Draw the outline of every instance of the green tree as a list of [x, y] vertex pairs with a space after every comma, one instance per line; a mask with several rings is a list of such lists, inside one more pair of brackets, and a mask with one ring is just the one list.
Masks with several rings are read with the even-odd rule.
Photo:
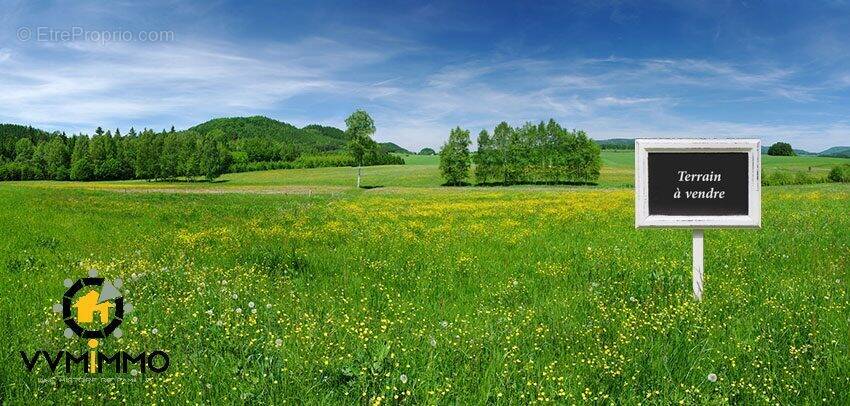
[[436, 155], [436, 153], [434, 149], [426, 147], [426, 148], [421, 149], [418, 154], [421, 155]]
[[470, 158], [469, 145], [471, 144], [469, 131], [457, 127], [451, 130], [448, 142], [441, 147], [440, 156], [440, 168], [442, 175], [448, 185], [459, 185], [465, 182], [469, 175]]
[[361, 110], [357, 110], [348, 117], [345, 121], [347, 127], [346, 134], [349, 139], [347, 147], [357, 166], [357, 179], [356, 186], [360, 189], [361, 181], [361, 169], [364, 163], [364, 159], [377, 148], [377, 144], [371, 138], [376, 130], [374, 122], [367, 112]]
[[15, 144], [15, 161], [20, 162], [28, 162], [32, 159], [34, 152], [34, 146], [32, 142], [29, 138], [20, 138]]
[[163, 147], [162, 152], [159, 157], [160, 177], [164, 179], [174, 179], [179, 175], [180, 151], [179, 134], [174, 132], [170, 132], [163, 135]]
[[117, 156], [115, 142], [110, 131], [104, 132], [99, 126], [96, 132], [96, 134], [89, 142], [89, 161], [93, 168], [93, 173], [94, 179], [101, 180], [119, 179], [120, 163]]
[[793, 150], [792, 146], [788, 143], [782, 142], [777, 142], [769, 147], [768, 151], [768, 155], [775, 156], [796, 156], [796, 154]]
[[155, 179], [159, 173], [158, 164], [158, 154], [156, 138], [159, 136], [151, 130], [144, 129], [138, 139], [136, 159], [135, 162], [135, 173], [137, 178], [142, 179]]
[[46, 169], [46, 177], [55, 180], [68, 180], [70, 175], [70, 153], [68, 147], [62, 138], [56, 137], [44, 144], [44, 157]]
[[119, 163], [120, 161], [120, 179], [133, 179], [135, 176], [135, 162], [138, 151], [138, 138], [132, 128], [131, 129], [127, 136], [116, 139], [116, 147]]
[[482, 130], [479, 134], [477, 140], [477, 150], [473, 158], [475, 165], [475, 175], [476, 181], [480, 184], [486, 183], [488, 180], [493, 178], [495, 169], [494, 164], [494, 155], [496, 152], [494, 148], [493, 141], [486, 130]]
[[83, 181], [92, 180], [94, 175], [93, 167], [89, 159], [89, 140], [87, 136], [83, 135], [80, 135], [75, 138], [73, 153], [72, 151], [71, 162], [70, 177], [72, 180]]
[[200, 143], [198, 134], [193, 131], [185, 131], [180, 138], [179, 157], [179, 173], [191, 181], [193, 181], [195, 177], [200, 176], [199, 156], [199, 151], [198, 144]]
[[591, 140], [584, 131], [577, 131], [576, 139], [578, 154], [578, 160], [577, 165], [573, 172], [574, 180], [581, 182], [593, 182], [597, 181], [600, 175], [601, 165], [601, 150], [598, 144]]
[[200, 169], [207, 180], [212, 181], [223, 173], [226, 166], [226, 151], [222, 144], [225, 136], [223, 131], [216, 129], [206, 134], [203, 138], [200, 153]]
[[39, 180], [48, 178], [47, 173], [45, 157], [45, 148], [46, 142], [39, 142], [35, 147], [32, 158], [28, 163], [31, 179], [35, 179]]
[[510, 182], [511, 176], [507, 168], [510, 160], [509, 151], [513, 129], [505, 122], [501, 122], [494, 128], [493, 141], [494, 152], [492, 157], [493, 159], [494, 170], [493, 177], [499, 177], [506, 184]]

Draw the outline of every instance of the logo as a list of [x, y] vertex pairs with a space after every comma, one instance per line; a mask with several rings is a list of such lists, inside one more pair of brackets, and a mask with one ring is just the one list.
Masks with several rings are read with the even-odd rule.
[[[157, 373], [164, 372], [168, 368], [170, 361], [168, 354], [163, 351], [142, 352], [134, 356], [123, 351], [108, 355], [98, 350], [102, 341], [110, 337], [119, 338], [124, 337], [124, 332], [121, 328], [125, 315], [133, 311], [133, 306], [124, 300], [124, 296], [119, 290], [123, 285], [122, 279], [118, 278], [110, 281], [98, 276], [97, 270], [90, 270], [88, 276], [74, 281], [67, 279], [63, 282], [66, 289], [60, 302], [53, 305], [52, 312], [61, 314], [65, 327], [64, 336], [69, 339], [85, 339], [89, 349], [88, 353], [76, 354], [69, 351], [55, 351], [55, 356], [47, 350], [38, 350], [30, 357], [24, 351], [20, 352], [26, 368], [31, 372], [42, 358], [54, 373], [64, 358], [65, 372], [70, 374], [81, 366], [84, 373], [99, 373], [113, 369], [117, 373], [127, 373], [134, 364], [140, 372], [152, 371]], [[137, 369], [132, 369], [134, 376]]]
[[[111, 335], [119, 338], [123, 336], [123, 332], [120, 328], [125, 314], [132, 311], [132, 305], [124, 302], [123, 296], [118, 289], [122, 287], [123, 282], [120, 278], [110, 282], [97, 276], [97, 272], [93, 269], [86, 278], [81, 278], [74, 282], [69, 279], [64, 280], [64, 284], [67, 289], [63, 296], [62, 302], [53, 305], [53, 312], [62, 313], [63, 320], [67, 327], [64, 333], [65, 337], [71, 338], [75, 335], [89, 340], [89, 346], [93, 345], [91, 340], [104, 339]], [[96, 320], [95, 315], [99, 316]]]

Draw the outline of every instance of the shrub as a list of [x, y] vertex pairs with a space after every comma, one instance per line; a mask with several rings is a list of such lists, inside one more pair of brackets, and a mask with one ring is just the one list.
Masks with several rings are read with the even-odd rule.
[[828, 179], [833, 182], [850, 182], [850, 165], [846, 164], [844, 165], [840, 165], [833, 168], [828, 175]]
[[797, 185], [802, 184], [814, 184], [827, 182], [827, 179], [823, 177], [815, 176], [803, 171], [788, 171], [779, 170], [768, 173], [763, 173], [762, 180], [762, 184], [767, 186]]

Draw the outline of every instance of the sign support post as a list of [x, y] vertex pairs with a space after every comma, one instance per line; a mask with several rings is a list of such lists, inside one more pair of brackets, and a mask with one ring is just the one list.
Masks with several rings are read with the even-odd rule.
[[702, 301], [703, 287], [703, 282], [704, 260], [703, 252], [704, 244], [704, 231], [701, 229], [693, 229], [693, 290], [694, 298], [698, 301]]

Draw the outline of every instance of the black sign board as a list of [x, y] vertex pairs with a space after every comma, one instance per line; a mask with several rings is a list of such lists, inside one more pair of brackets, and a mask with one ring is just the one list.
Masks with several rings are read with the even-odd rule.
[[677, 227], [697, 229], [716, 227], [750, 227], [757, 228], [761, 226], [761, 160], [760, 141], [751, 139], [635, 139], [635, 227]]
[[749, 190], [748, 153], [744, 152], [720, 153], [721, 152], [691, 153], [648, 152], [648, 191], [649, 215], [673, 215], [696, 216], [704, 215], [719, 216], [747, 215], [749, 208]]

